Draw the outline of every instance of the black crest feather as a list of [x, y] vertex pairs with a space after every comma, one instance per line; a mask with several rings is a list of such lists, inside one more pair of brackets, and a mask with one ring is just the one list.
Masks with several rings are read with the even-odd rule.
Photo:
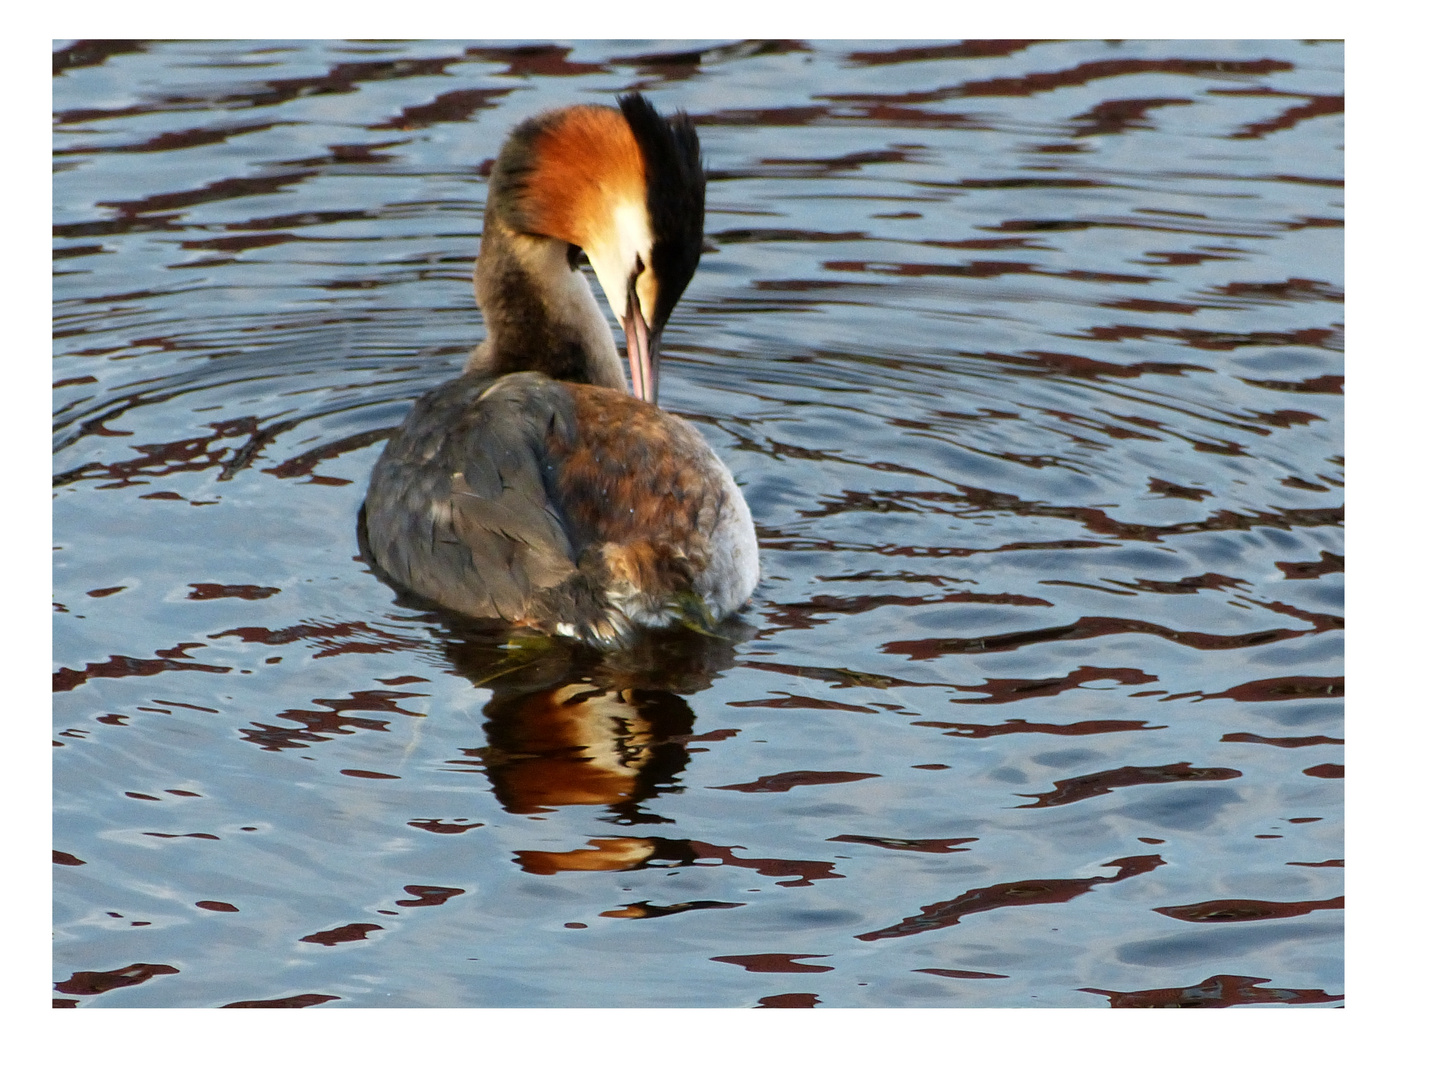
[[703, 244], [705, 188], [705, 175], [694, 123], [683, 111], [663, 118], [651, 103], [638, 92], [619, 98], [620, 108], [640, 148], [646, 171], [646, 195], [654, 242], [652, 251], [653, 269], [659, 284], [653, 330], [657, 332], [664, 324], [697, 268]]

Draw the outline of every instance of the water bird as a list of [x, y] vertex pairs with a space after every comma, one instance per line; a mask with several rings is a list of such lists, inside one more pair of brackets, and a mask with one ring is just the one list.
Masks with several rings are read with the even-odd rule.
[[[731, 474], [692, 424], [658, 407], [659, 341], [667, 320], [697, 267], [703, 243], [705, 179], [694, 123], [682, 112], [665, 118], [640, 93], [620, 97], [617, 108], [580, 104], [529, 118], [511, 132], [493, 163], [473, 281], [487, 333], [461, 375], [420, 397], [375, 464], [360, 521], [360, 539], [373, 566], [403, 592], [452, 611], [608, 648], [629, 644], [639, 629], [685, 624], [705, 630], [743, 606], [759, 580], [758, 548], [751, 513]], [[581, 268], [587, 259], [624, 333], [631, 392], [612, 331]]]

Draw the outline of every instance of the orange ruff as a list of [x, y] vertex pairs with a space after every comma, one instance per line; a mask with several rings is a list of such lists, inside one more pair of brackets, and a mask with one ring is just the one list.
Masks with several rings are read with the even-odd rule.
[[584, 248], [590, 240], [610, 230], [612, 207], [621, 204], [645, 205], [645, 170], [640, 149], [624, 116], [611, 108], [579, 107], [569, 110], [536, 137], [533, 150], [535, 163], [520, 203], [528, 231], [555, 237]]

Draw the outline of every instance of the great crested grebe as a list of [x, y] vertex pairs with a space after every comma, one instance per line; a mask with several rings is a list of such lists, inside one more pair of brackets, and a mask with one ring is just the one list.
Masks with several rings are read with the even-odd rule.
[[[603, 647], [625, 644], [639, 627], [713, 623], [737, 610], [755, 589], [759, 574], [757, 540], [749, 510], [730, 473], [691, 424], [657, 408], [658, 344], [663, 326], [696, 269], [702, 247], [705, 181], [694, 124], [683, 113], [665, 119], [637, 92], [619, 100], [619, 109], [582, 105], [543, 114], [521, 123], [506, 140], [493, 166], [473, 287], [488, 333], [459, 377], [421, 396], [374, 466], [360, 528], [369, 556], [385, 577], [429, 602], [476, 618], [500, 620]], [[583, 251], [624, 331], [634, 397], [629, 396], [612, 331], [579, 267]]]

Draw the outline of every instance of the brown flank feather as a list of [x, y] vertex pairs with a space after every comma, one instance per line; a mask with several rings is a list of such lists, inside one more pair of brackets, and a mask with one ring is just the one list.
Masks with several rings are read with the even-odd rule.
[[575, 403], [576, 428], [587, 433], [584, 447], [562, 447], [552, 430], [549, 453], [560, 465], [555, 478], [577, 551], [596, 545], [603, 566], [589, 568], [601, 581], [628, 582], [647, 595], [665, 597], [686, 589], [709, 562], [708, 543], [725, 496], [709, 465], [709, 451], [696, 431], [653, 405], [643, 405], [617, 392], [584, 385], [566, 385]]

